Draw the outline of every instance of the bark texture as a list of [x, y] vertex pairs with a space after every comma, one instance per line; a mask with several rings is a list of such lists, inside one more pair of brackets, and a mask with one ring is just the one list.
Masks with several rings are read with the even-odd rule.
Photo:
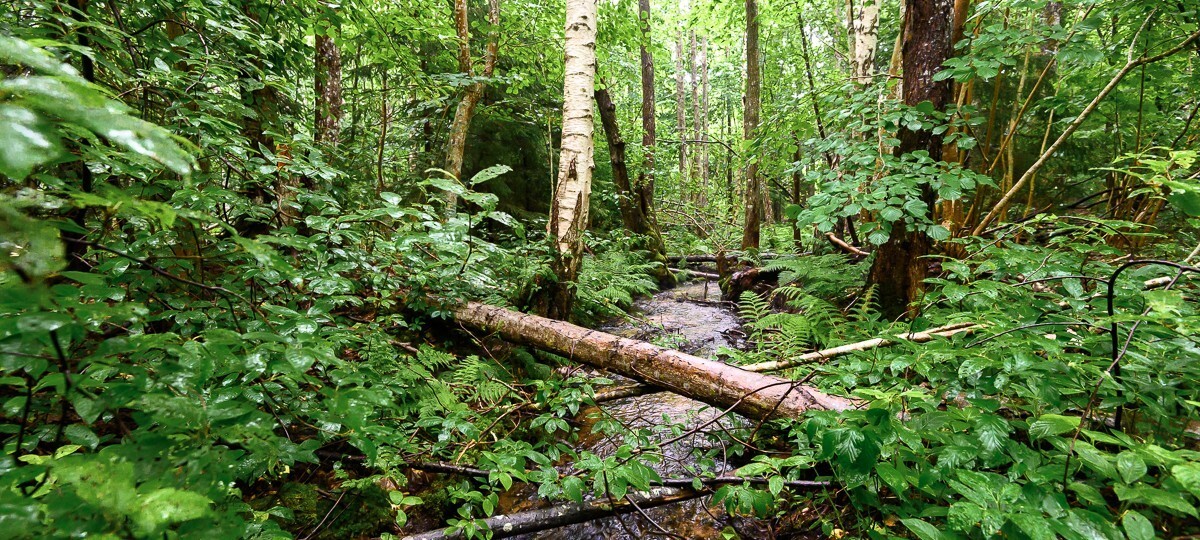
[[[485, 86], [483, 82], [474, 82], [468, 86], [456, 110], [448, 137], [444, 170], [456, 179], [461, 179], [467, 137], [475, 111], [484, 94]], [[460, 71], [470, 77], [476, 76], [470, 50], [470, 33], [468, 0], [454, 0], [454, 11], [456, 31], [459, 42], [458, 59]], [[484, 55], [483, 77], [488, 78], [493, 77], [498, 51], [498, 35], [496, 31], [499, 25], [500, 9], [500, 0], [489, 0], [488, 18], [492, 31], [489, 36]], [[445, 197], [447, 215], [451, 217], [456, 212], [457, 196], [453, 193], [446, 192]]]
[[315, 142], [335, 147], [339, 143], [343, 110], [341, 55], [333, 36], [327, 35], [317, 35], [316, 39], [314, 88], [316, 97], [315, 118]]
[[536, 316], [473, 302], [455, 311], [455, 319], [464, 325], [488, 332], [496, 332], [506, 339], [563, 355], [571, 359], [626, 376], [723, 409], [729, 408], [751, 419], [794, 418], [810, 410], [844, 410], [854, 405], [850, 400], [825, 394], [813, 388], [785, 379], [746, 371], [727, 364], [690, 355], [651, 344]]
[[[657, 218], [654, 199], [655, 189], [656, 118], [655, 72], [652, 53], [650, 52], [652, 19], [650, 0], [639, 0], [639, 22], [641, 34], [640, 52], [641, 90], [642, 94], [641, 110], [643, 133], [642, 139], [644, 158], [643, 166], [632, 188], [633, 202], [642, 216], [644, 229], [633, 231], [650, 237], [650, 250], [654, 259], [665, 256], [666, 250]], [[675, 282], [674, 276], [664, 269], [657, 277], [660, 287], [671, 287]]]
[[853, 46], [852, 63], [852, 75], [856, 83], [861, 85], [870, 84], [874, 69], [874, 64], [878, 43], [878, 29], [880, 8], [878, 0], [864, 0], [853, 19], [852, 28], [852, 42]]
[[[619, 499], [612, 503], [605, 499], [594, 500], [581, 503], [565, 503], [543, 509], [505, 515], [494, 516], [483, 521], [492, 532], [492, 538], [504, 538], [553, 529], [615, 515], [622, 515], [646, 509], [690, 500], [711, 493], [706, 490], [697, 491], [687, 488], [655, 488], [644, 494], [631, 494], [625, 499]], [[403, 540], [457, 540], [466, 538], [465, 534], [451, 527], [403, 537]]]
[[547, 284], [538, 303], [538, 310], [553, 318], [569, 319], [575, 294], [574, 285], [581, 263], [583, 233], [587, 226], [594, 158], [593, 96], [595, 87], [597, 10], [596, 0], [568, 0], [566, 8], [564, 89], [563, 121], [558, 179], [549, 221], [549, 236], [553, 243], [555, 282]]
[[636, 233], [644, 227], [645, 218], [633, 192], [626, 160], [626, 144], [620, 133], [615, 107], [607, 88], [595, 89], [595, 100], [608, 145], [613, 178], [617, 190], [618, 204], [624, 227], [628, 230]]
[[[758, 127], [761, 104], [761, 73], [759, 43], [759, 25], [756, 0], [745, 0], [746, 28], [746, 85], [743, 129], [744, 139], [748, 141], [755, 138]], [[741, 246], [743, 250], [759, 248], [760, 243], [761, 215], [761, 190], [757, 160], [752, 158], [745, 168], [744, 222]]]
[[684, 58], [685, 51], [684, 44], [685, 37], [681, 29], [675, 45], [676, 68], [675, 79], [676, 107], [676, 123], [677, 135], [680, 140], [679, 145], [679, 156], [678, 169], [681, 175], [686, 174], [688, 158], [687, 132], [686, 121], [686, 96], [685, 91], [686, 65]]
[[[914, 106], [925, 101], [931, 102], [936, 110], [943, 111], [951, 95], [951, 81], [934, 81], [934, 77], [951, 54], [953, 0], [905, 0], [905, 31], [902, 56], [904, 102]], [[932, 242], [924, 232], [909, 231], [902, 223], [897, 223], [888, 240], [876, 250], [876, 256], [869, 274], [869, 282], [877, 286], [881, 310], [885, 316], [894, 318], [905, 313], [911, 304], [923, 294], [929, 263], [922, 258], [930, 253]], [[942, 136], [929, 130], [913, 130], [902, 128], [899, 134], [901, 144], [896, 150], [897, 156], [925, 149], [934, 161], [942, 158]], [[931, 212], [934, 207], [935, 195], [926, 183], [922, 188], [921, 197]]]

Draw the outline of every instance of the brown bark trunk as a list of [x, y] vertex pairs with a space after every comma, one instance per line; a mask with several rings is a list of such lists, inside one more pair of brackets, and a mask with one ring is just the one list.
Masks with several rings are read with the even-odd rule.
[[[925, 101], [931, 102], [936, 110], [942, 111], [950, 97], [951, 88], [949, 80], [937, 82], [932, 79], [951, 54], [952, 0], [906, 0], [905, 26], [906, 30], [902, 56], [904, 78], [903, 87], [905, 104], [914, 106]], [[890, 319], [905, 313], [916, 299], [923, 293], [928, 264], [923, 258], [930, 253], [932, 244], [925, 232], [908, 231], [903, 223], [898, 222], [887, 241], [877, 249], [875, 259], [869, 274], [868, 282], [877, 286], [881, 311]], [[927, 151], [932, 159], [940, 160], [942, 156], [942, 136], [934, 134], [931, 130], [913, 130], [902, 128], [899, 135], [901, 143], [896, 152], [901, 155], [921, 150]], [[931, 213], [934, 207], [935, 195], [928, 185], [923, 185], [920, 196]]]
[[314, 138], [316, 143], [336, 147], [339, 143], [343, 113], [342, 80], [340, 51], [332, 35], [316, 35], [314, 88], [316, 97], [315, 116], [315, 131]]
[[675, 284], [674, 276], [665, 269], [665, 258], [666, 250], [657, 218], [655, 203], [655, 189], [656, 117], [655, 71], [652, 55], [650, 51], [652, 18], [651, 13], [650, 0], [639, 0], [639, 16], [642, 37], [640, 46], [642, 103], [641, 110], [643, 133], [642, 140], [644, 156], [644, 162], [636, 183], [632, 187], [633, 202], [637, 207], [643, 219], [643, 229], [635, 232], [646, 235], [650, 238], [650, 251], [655, 260], [662, 259], [664, 269], [656, 276], [661, 287], [668, 287]]
[[[456, 110], [448, 138], [444, 170], [455, 179], [461, 179], [466, 142], [471, 122], [479, 102], [483, 97], [485, 88], [483, 82], [475, 82], [468, 86]], [[470, 77], [474, 77], [474, 69], [470, 51], [470, 35], [468, 11], [468, 4], [466, 0], [455, 0], [454, 5], [455, 26], [459, 43], [458, 59], [460, 71]], [[498, 28], [500, 12], [500, 0], [489, 0], [488, 18], [492, 29], [485, 49], [483, 77], [491, 77], [494, 72], [498, 49]], [[453, 216], [456, 210], [457, 196], [447, 191], [444, 195], [446, 216]]]
[[617, 122], [615, 106], [607, 89], [601, 88], [595, 90], [595, 100], [608, 145], [613, 179], [617, 189], [619, 208], [624, 226], [627, 230], [639, 234], [643, 232], [645, 217], [641, 212], [641, 207], [636, 202], [636, 197], [632, 191], [625, 155], [626, 144], [621, 135]]
[[681, 177], [686, 174], [688, 157], [686, 117], [685, 106], [686, 102], [685, 91], [686, 66], [684, 58], [684, 36], [681, 30], [675, 46], [676, 58], [676, 126], [679, 142], [679, 160], [678, 167]]
[[[745, 0], [746, 18], [746, 85], [744, 123], [743, 128], [745, 141], [755, 139], [759, 121], [761, 81], [759, 42], [759, 25], [756, 0]], [[757, 160], [752, 157], [746, 167], [746, 192], [744, 196], [744, 224], [741, 246], [742, 250], [757, 249], [760, 243], [761, 192]]]
[[796, 418], [810, 410], [844, 410], [852, 406], [851, 400], [825, 394], [815, 389], [786, 379], [748, 372], [733, 366], [667, 349], [645, 342], [624, 338], [562, 322], [472, 302], [454, 311], [456, 320], [465, 325], [486, 332], [496, 332], [506, 339], [539, 348], [638, 380], [723, 409], [729, 408], [751, 419]]

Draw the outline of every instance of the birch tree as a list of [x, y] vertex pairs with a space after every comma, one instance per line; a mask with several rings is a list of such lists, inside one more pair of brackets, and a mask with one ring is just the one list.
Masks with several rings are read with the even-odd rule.
[[596, 62], [597, 0], [568, 0], [566, 8], [564, 90], [562, 137], [557, 184], [548, 224], [553, 257], [552, 265], [556, 280], [545, 287], [536, 307], [553, 319], [569, 319], [575, 295], [574, 282], [578, 275], [582, 254], [582, 237], [588, 223], [588, 210], [594, 166], [594, 151], [593, 98], [595, 86]]

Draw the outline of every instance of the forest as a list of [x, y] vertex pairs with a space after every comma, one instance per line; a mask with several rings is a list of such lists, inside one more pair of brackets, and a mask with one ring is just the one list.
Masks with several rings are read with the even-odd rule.
[[1181, 0], [2, 0], [0, 38], [0, 538], [579, 539], [1190, 539], [1200, 531], [1200, 1]]

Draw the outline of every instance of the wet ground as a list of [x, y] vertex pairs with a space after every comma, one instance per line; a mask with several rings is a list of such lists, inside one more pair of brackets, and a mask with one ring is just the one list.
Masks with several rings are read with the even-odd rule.
[[[713, 282], [694, 282], [637, 301], [630, 317], [599, 328], [605, 332], [656, 343], [700, 356], [715, 358], [719, 349], [736, 347], [740, 341], [739, 321], [728, 304], [721, 303], [719, 288]], [[663, 531], [688, 539], [721, 539], [721, 531], [732, 526], [744, 539], [765, 537], [755, 521], [731, 520], [720, 508], [711, 505], [710, 496], [699, 499], [618, 517], [612, 517], [521, 537], [532, 539], [621, 540], [652, 537], [667, 538]], [[683, 433], [711, 422], [720, 412], [704, 404], [669, 392], [663, 392], [603, 402], [599, 408], [582, 411], [579, 420], [584, 426], [579, 448], [604, 456], [612, 455], [624, 442], [623, 435], [606, 436], [590, 432], [600, 418], [612, 419], [633, 431], [647, 430], [651, 440], [664, 441], [675, 438], [681, 425]], [[706, 469], [722, 475], [735, 468], [728, 464], [721, 439], [712, 435], [720, 431], [737, 428], [743, 424], [736, 416], [726, 416], [688, 436], [663, 448], [659, 462], [652, 465], [663, 478], [696, 476]], [[706, 453], [710, 459], [697, 460]]]

